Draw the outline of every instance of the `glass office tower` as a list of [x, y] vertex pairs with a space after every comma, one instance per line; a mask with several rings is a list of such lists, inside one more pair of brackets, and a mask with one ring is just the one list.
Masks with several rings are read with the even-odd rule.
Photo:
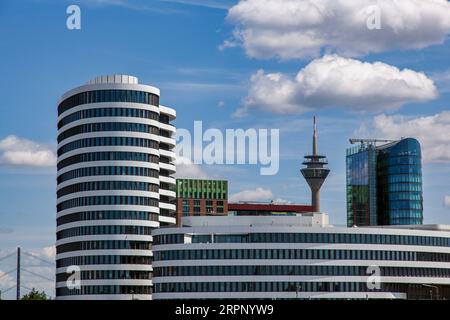
[[402, 140], [378, 146], [371, 142], [366, 143], [347, 149], [346, 163], [347, 185], [347, 226], [397, 225], [423, 224], [423, 206], [421, 164], [421, 151], [419, 141], [410, 137]]
[[[175, 224], [175, 180], [173, 176], [176, 169], [174, 164], [175, 128], [171, 123], [176, 117], [176, 111], [159, 104], [160, 92], [158, 88], [139, 83], [137, 78], [125, 75], [112, 75], [98, 77], [81, 86], [68, 91], [61, 98], [58, 105], [57, 221], [56, 244], [56, 299], [114, 299], [119, 300], [150, 299], [152, 292], [152, 229]], [[78, 270], [79, 285], [69, 286], [67, 280], [76, 279]]]
[[375, 146], [371, 144], [361, 144], [347, 150], [346, 164], [347, 178], [347, 225], [351, 226], [355, 225], [364, 226], [377, 224], [377, 193], [376, 164], [377, 152]]
[[407, 138], [392, 144], [385, 145], [378, 148], [378, 159], [377, 164], [378, 180], [377, 187], [378, 223], [381, 225], [390, 225], [423, 224], [423, 204], [422, 185], [421, 162], [421, 150], [419, 142], [415, 139]]

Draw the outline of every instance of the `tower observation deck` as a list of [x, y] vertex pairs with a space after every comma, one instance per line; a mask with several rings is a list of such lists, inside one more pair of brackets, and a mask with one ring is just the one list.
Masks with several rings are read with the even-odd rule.
[[313, 122], [314, 126], [313, 141], [313, 147], [312, 154], [304, 156], [305, 159], [302, 164], [306, 166], [300, 170], [303, 176], [307, 182], [311, 190], [312, 199], [311, 202], [314, 212], [320, 212], [320, 189], [323, 183], [327, 177], [330, 170], [326, 167], [328, 163], [325, 155], [318, 154], [317, 147], [317, 139], [316, 120], [314, 115]]

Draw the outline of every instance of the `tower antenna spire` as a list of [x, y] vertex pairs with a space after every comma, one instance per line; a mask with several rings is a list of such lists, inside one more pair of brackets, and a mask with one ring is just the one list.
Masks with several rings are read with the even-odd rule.
[[302, 168], [301, 172], [303, 176], [307, 182], [311, 190], [311, 202], [314, 212], [320, 212], [320, 189], [323, 183], [327, 177], [330, 171], [327, 167], [327, 161], [325, 155], [319, 155], [317, 151], [317, 137], [316, 122], [316, 118], [314, 115], [313, 120], [314, 129], [313, 136], [313, 147], [312, 154], [306, 155], [303, 163], [306, 167]]
[[313, 134], [313, 155], [317, 155], [317, 138], [316, 121], [316, 116], [314, 116], [313, 119], [313, 125], [314, 129]]

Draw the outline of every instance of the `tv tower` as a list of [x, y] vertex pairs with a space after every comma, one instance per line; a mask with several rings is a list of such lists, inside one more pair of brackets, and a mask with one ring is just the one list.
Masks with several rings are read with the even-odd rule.
[[311, 155], [306, 155], [303, 163], [306, 167], [300, 170], [302, 174], [309, 186], [311, 190], [311, 194], [312, 198], [311, 202], [314, 212], [320, 212], [320, 189], [323, 183], [327, 177], [330, 170], [326, 167], [328, 163], [325, 155], [319, 155], [317, 151], [317, 142], [316, 119], [314, 115], [313, 120], [314, 127], [313, 140], [313, 149]]

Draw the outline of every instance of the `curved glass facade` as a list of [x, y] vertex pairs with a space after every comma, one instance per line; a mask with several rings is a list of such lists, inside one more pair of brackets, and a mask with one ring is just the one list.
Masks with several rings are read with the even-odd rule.
[[[170, 123], [175, 117], [175, 111], [159, 105], [159, 89], [129, 81], [130, 77], [100, 77], [82, 87], [77, 88], [67, 93], [58, 106], [57, 220], [56, 247], [57, 254], [56, 291], [57, 299], [131, 299], [131, 294], [140, 299], [150, 299], [152, 291], [152, 240], [151, 231], [159, 226], [175, 224], [175, 191], [175, 180], [171, 176], [175, 171], [172, 156], [160, 156], [160, 150], [166, 150], [166, 154], [171, 152], [176, 142], [172, 137], [176, 130]], [[66, 281], [71, 274], [66, 272], [70, 266], [80, 267], [80, 288], [68, 288]]]
[[411, 137], [380, 146], [368, 143], [347, 149], [346, 165], [347, 175], [347, 226], [392, 225], [414, 225], [423, 223], [423, 206], [421, 160], [421, 150], [419, 142]]
[[421, 150], [419, 142], [416, 139], [408, 138], [400, 141], [392, 146], [385, 148], [381, 148], [378, 153], [377, 170], [378, 187], [377, 192], [378, 219], [379, 224], [384, 225], [398, 225], [419, 224], [423, 224], [423, 207], [422, 184], [421, 157]]

